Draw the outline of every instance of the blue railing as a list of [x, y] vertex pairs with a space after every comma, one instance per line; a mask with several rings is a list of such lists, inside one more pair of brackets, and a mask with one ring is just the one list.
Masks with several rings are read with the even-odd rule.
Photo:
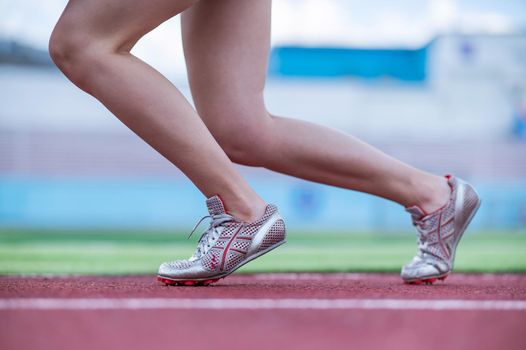
[[416, 49], [371, 49], [285, 46], [273, 48], [270, 57], [269, 74], [274, 76], [323, 77], [355, 77], [367, 79], [386, 78], [392, 78], [405, 81], [421, 82], [426, 80], [427, 70], [427, 61], [429, 45]]

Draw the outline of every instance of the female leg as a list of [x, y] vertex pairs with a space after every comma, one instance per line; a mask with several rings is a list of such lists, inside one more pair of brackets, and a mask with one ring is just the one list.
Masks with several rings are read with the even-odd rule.
[[[270, 115], [266, 110], [263, 95], [270, 39], [271, 0], [202, 0], [184, 13], [182, 19], [183, 42], [192, 93], [197, 110], [214, 136], [232, 160], [245, 165], [260, 166], [283, 173], [314, 181], [368, 193], [392, 200], [404, 206], [419, 210], [414, 217], [418, 223], [429, 213], [438, 213], [438, 209], [455, 203], [451, 196], [461, 193], [449, 179], [424, 172], [401, 162], [351, 136], [332, 129], [297, 120]], [[444, 255], [448, 263], [436, 269], [425, 268], [414, 273], [419, 276], [423, 274], [441, 276], [450, 271], [455, 247], [464, 229], [460, 225], [452, 236], [452, 247], [434, 255]], [[464, 222], [472, 217], [473, 208], [469, 207], [469, 214], [459, 221]]]
[[446, 203], [450, 191], [444, 178], [418, 170], [387, 155], [351, 136], [329, 128], [298, 120], [270, 115], [266, 110], [263, 95], [270, 40], [270, 0], [202, 0], [182, 15], [183, 40], [192, 93], [199, 114], [215, 137], [231, 159], [245, 165], [261, 166], [280, 172], [318, 182], [369, 193], [392, 200], [405, 206], [418, 205], [428, 212], [434, 211]]
[[55, 63], [75, 84], [98, 99], [125, 124], [175, 165], [180, 168], [207, 197], [207, 204], [212, 221], [208, 229], [201, 237], [197, 250], [189, 260], [162, 264], [159, 271], [160, 278], [169, 283], [207, 283], [227, 275], [246, 262], [273, 249], [284, 242], [284, 224], [275, 206], [268, 205], [254, 192], [237, 172], [227, 156], [214, 139], [194, 110], [175, 87], [159, 73], [130, 53], [131, 48], [145, 34], [163, 22], [194, 4], [195, 0], [71, 0], [57, 24], [50, 41], [50, 52]]
[[164, 76], [129, 52], [140, 38], [166, 20], [176, 15], [193, 4], [196, 0], [71, 0], [58, 22], [50, 40], [50, 53], [57, 66], [78, 86], [99, 100], [127, 126], [184, 172], [207, 197], [218, 194], [228, 206], [230, 212], [241, 219], [250, 220], [260, 217], [266, 204], [250, 188], [236, 171], [231, 162], [219, 146], [191, 106], [182, 95]]

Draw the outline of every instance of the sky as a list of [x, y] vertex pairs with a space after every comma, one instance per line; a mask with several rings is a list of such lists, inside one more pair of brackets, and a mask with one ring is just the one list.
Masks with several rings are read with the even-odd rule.
[[[325, 0], [274, 0], [273, 4], [272, 41], [273, 45], [285, 44], [354, 46], [365, 47], [416, 47], [424, 44], [436, 35], [453, 32], [503, 34], [501, 33], [526, 32], [526, 0]], [[66, 0], [0, 0], [0, 38], [15, 39], [45, 49], [53, 26], [67, 2]], [[179, 23], [179, 17], [168, 21], [142, 39], [134, 49], [134, 53], [162, 71], [172, 73], [179, 73], [184, 71]]]

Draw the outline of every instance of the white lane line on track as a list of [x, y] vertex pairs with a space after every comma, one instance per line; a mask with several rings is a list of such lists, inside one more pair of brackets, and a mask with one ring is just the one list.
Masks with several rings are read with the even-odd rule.
[[[328, 273], [324, 274], [318, 273], [265, 273], [261, 274], [257, 274], [250, 276], [257, 280], [283, 280], [287, 281], [292, 280], [353, 280], [358, 280], [370, 277], [378, 277], [378, 274], [364, 273]], [[240, 273], [238, 276], [244, 277]]]
[[129, 298], [125, 299], [113, 298], [50, 299], [46, 298], [14, 298], [12, 299], [0, 299], [0, 310], [139, 310], [162, 309], [186, 309], [235, 310], [243, 309], [260, 310], [293, 309], [339, 310], [344, 309], [377, 310], [468, 310], [474, 311], [495, 310], [526, 311], [526, 301], [520, 300], [414, 300], [392, 299], [216, 299], [180, 299], [158, 298]]
[[[353, 280], [376, 279], [383, 278], [400, 280], [399, 274], [385, 273], [305, 273], [271, 273], [249, 274], [238, 274], [234, 277], [241, 278], [252, 278], [258, 280], [283, 280], [287, 281], [304, 280]], [[524, 275], [518, 274], [499, 274], [485, 273], [475, 274], [455, 273], [452, 278], [465, 280], [466, 278], [481, 280], [491, 280], [498, 279], [499, 281], [506, 280], [524, 280]]]

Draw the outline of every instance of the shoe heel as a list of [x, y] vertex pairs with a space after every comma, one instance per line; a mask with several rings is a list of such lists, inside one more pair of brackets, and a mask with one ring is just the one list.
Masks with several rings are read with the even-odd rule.
[[286, 235], [286, 230], [284, 220], [280, 217], [270, 228], [261, 242], [261, 243], [256, 252], [257, 253], [264, 251], [271, 247], [280, 245], [280, 243], [285, 241]]

